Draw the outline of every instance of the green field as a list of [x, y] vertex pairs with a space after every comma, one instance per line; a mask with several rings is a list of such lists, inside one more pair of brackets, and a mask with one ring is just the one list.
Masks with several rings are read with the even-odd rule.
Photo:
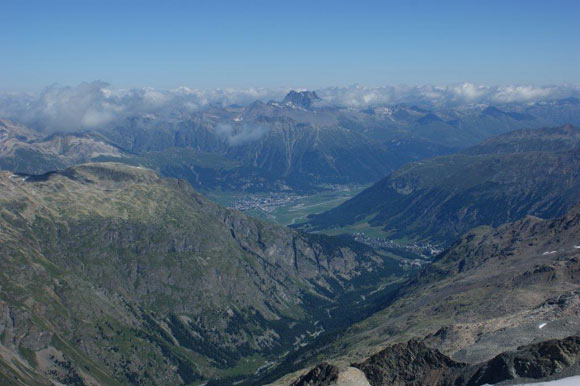
[[[349, 234], [362, 233], [369, 237], [382, 238], [387, 239], [391, 239], [391, 234], [385, 231], [380, 227], [376, 227], [372, 226], [366, 221], [361, 221], [350, 225], [346, 225], [342, 227], [338, 228], [329, 229], [320, 231], [320, 233], [331, 235]], [[409, 240], [397, 239], [393, 241], [404, 243]]]

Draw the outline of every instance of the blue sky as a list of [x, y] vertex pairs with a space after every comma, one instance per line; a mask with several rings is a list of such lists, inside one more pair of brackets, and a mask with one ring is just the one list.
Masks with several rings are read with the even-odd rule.
[[182, 85], [199, 88], [250, 87], [301, 87], [316, 88], [334, 85], [341, 86], [357, 83], [372, 86], [395, 84], [446, 84], [466, 81], [491, 85], [516, 84], [580, 84], [580, 0], [426, 1], [289, 1], [146, 1], [93, 1], [87, 0], [65, 1], [7, 1], [0, 1], [0, 89], [11, 91], [36, 90], [53, 83], [73, 85], [83, 81], [102, 80], [119, 87], [150, 86], [160, 88], [172, 88]]

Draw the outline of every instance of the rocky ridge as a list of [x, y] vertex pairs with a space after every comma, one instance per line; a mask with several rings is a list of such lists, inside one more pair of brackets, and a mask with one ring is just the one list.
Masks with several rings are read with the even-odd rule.
[[[472, 365], [454, 360], [443, 354], [435, 348], [431, 348], [419, 340], [411, 340], [407, 342], [393, 345], [372, 356], [363, 362], [352, 364], [349, 369], [342, 371], [336, 366], [325, 363], [320, 364], [298, 379], [292, 386], [419, 386], [427, 385], [434, 386], [479, 386], [487, 384], [507, 384], [513, 382], [559, 379], [580, 371], [580, 337], [575, 336], [557, 340], [550, 340], [519, 347], [514, 351], [505, 352], [485, 362]], [[341, 380], [341, 374], [350, 372], [353, 368], [361, 371], [365, 376], [354, 381]]]

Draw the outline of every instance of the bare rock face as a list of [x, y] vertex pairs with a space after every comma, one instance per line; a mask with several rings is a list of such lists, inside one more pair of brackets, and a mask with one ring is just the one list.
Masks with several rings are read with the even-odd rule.
[[285, 97], [282, 103], [289, 105], [294, 106], [300, 107], [308, 109], [312, 106], [313, 102], [319, 101], [320, 99], [316, 93], [312, 91], [302, 91], [298, 92], [291, 90]]
[[364, 373], [360, 370], [354, 367], [349, 367], [345, 370], [340, 372], [336, 384], [338, 386], [371, 386], [367, 379]]
[[363, 371], [371, 385], [415, 386], [428, 385], [454, 385], [450, 380], [469, 366], [464, 363], [456, 362], [438, 351], [430, 348], [418, 340], [412, 340], [406, 343], [394, 345], [371, 357], [364, 362], [353, 366]]
[[369, 382], [362, 371], [354, 367], [349, 367], [343, 370], [341, 370], [335, 366], [324, 362], [314, 368], [302, 376], [291, 385], [294, 386], [370, 386]]
[[316, 385], [325, 386], [335, 385], [338, 378], [339, 372], [339, 368], [333, 365], [323, 362], [314, 368], [306, 374], [298, 379], [292, 386], [312, 386]]
[[478, 368], [470, 378], [468, 385], [495, 384], [503, 381], [521, 378], [526, 379], [546, 379], [563, 372], [568, 369], [579, 365], [580, 355], [580, 337], [575, 336], [560, 340], [551, 340], [519, 347], [518, 350], [500, 354], [487, 362], [474, 367]]

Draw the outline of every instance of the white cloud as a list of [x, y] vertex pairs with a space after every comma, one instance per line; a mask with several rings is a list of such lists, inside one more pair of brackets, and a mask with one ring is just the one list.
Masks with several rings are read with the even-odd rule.
[[119, 119], [134, 115], [155, 114], [190, 113], [209, 104], [229, 105], [234, 104], [248, 104], [258, 99], [266, 100], [283, 98], [288, 89], [262, 89], [254, 88], [243, 90], [230, 89], [198, 90], [182, 87], [172, 90], [159, 90], [151, 88], [117, 89], [103, 82], [80, 83], [77, 87], [63, 87], [52, 85], [36, 95], [28, 94], [0, 94], [0, 117], [7, 117], [45, 131], [71, 131], [91, 129], [108, 125]]
[[557, 94], [561, 90], [556, 87], [547, 87], [541, 88], [530, 86], [507, 86], [498, 89], [494, 95], [493, 100], [506, 103], [513, 102], [524, 102], [541, 100], [548, 97], [553, 94]]
[[229, 124], [221, 124], [217, 126], [215, 130], [218, 135], [226, 139], [231, 146], [238, 146], [250, 142], [257, 141], [268, 133], [268, 129], [266, 127], [259, 125], [243, 125], [235, 127]]
[[[290, 89], [285, 88], [271, 89], [263, 88], [202, 90], [182, 87], [171, 90], [161, 90], [150, 88], [118, 89], [102, 82], [91, 82], [72, 87], [50, 86], [38, 94], [0, 94], [0, 117], [7, 117], [44, 131], [65, 131], [91, 129], [108, 125], [130, 116], [151, 114], [161, 116], [189, 114], [210, 104], [225, 105], [246, 105], [257, 100], [281, 100]], [[518, 85], [493, 87], [465, 83], [445, 86], [404, 86], [365, 87], [358, 85], [346, 87], [332, 87], [315, 90], [322, 100], [316, 104], [358, 108], [370, 106], [403, 103], [415, 104], [427, 107], [455, 107], [467, 104], [533, 103], [539, 101], [580, 95], [580, 87], [570, 86], [546, 86]], [[242, 143], [250, 139], [263, 135], [262, 130], [246, 128], [237, 136], [232, 134], [230, 141]]]
[[580, 96], [580, 88], [572, 86], [548, 86], [544, 87], [532, 86], [484, 86], [467, 83], [444, 86], [402, 86], [364, 87], [357, 85], [340, 88], [328, 88], [317, 91], [318, 95], [328, 104], [350, 107], [362, 107], [379, 104], [388, 104], [407, 103], [438, 107], [451, 107], [466, 104], [482, 103], [491, 104], [535, 102], [550, 99], [562, 98], [572, 96]]
[[453, 87], [452, 92], [459, 96], [464, 98], [467, 100], [471, 101], [481, 97], [487, 92], [486, 87], [482, 86], [478, 86], [470, 83], [465, 83], [460, 85]]

